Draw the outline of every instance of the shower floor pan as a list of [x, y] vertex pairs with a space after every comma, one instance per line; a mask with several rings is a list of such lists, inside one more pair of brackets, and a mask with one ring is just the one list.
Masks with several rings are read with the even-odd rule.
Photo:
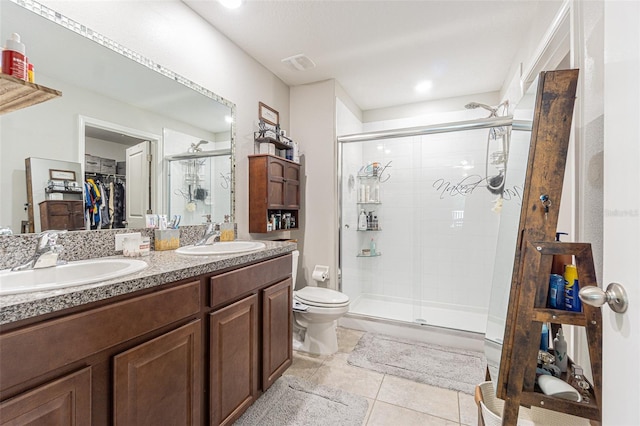
[[406, 299], [394, 298], [376, 295], [362, 295], [351, 303], [349, 313], [404, 322], [441, 327], [484, 334], [486, 331], [487, 311], [482, 309], [458, 305], [433, 304], [424, 301], [421, 306], [416, 306], [413, 301]]

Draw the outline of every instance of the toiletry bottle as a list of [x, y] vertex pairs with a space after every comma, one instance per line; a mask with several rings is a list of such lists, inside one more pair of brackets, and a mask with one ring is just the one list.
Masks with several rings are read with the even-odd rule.
[[542, 331], [541, 336], [540, 347], [539, 349], [544, 351], [548, 351], [549, 334], [549, 330], [547, 325], [546, 323], [542, 323]]
[[2, 53], [2, 73], [27, 81], [27, 72], [28, 68], [25, 53], [26, 49], [24, 44], [20, 42], [20, 36], [16, 33], [12, 33], [10, 37], [6, 42], [5, 48]]
[[378, 202], [380, 201], [379, 195], [380, 197], [379, 190], [379, 181], [377, 178], [374, 183], [373, 190], [373, 201]]
[[[572, 264], [573, 260], [572, 255], [555, 255], [553, 256], [551, 272], [553, 274], [564, 275], [565, 265]], [[556, 232], [556, 242], [560, 242], [560, 235], [569, 235], [564, 232]]]
[[376, 246], [375, 242], [373, 238], [371, 238], [370, 245], [370, 254], [371, 256], [375, 256], [376, 254]]
[[569, 264], [571, 265], [566, 265], [564, 274], [565, 284], [565, 309], [569, 311], [578, 312], [582, 312], [582, 306], [579, 297], [579, 282], [577, 273], [577, 269], [575, 265]]
[[367, 230], [367, 216], [364, 210], [365, 209], [362, 209], [359, 216], [358, 227], [359, 230]]
[[555, 357], [555, 364], [563, 373], [567, 371], [567, 344], [564, 338], [562, 328], [559, 328], [556, 337], [553, 342], [554, 353]]
[[550, 275], [549, 286], [549, 307], [554, 309], [558, 309], [565, 310], [565, 281], [563, 276], [558, 274], [554, 273]]

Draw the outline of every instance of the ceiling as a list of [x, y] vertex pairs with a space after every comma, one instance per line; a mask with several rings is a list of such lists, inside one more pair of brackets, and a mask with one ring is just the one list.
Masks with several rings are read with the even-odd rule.
[[[181, 0], [247, 53], [290, 86], [305, 84], [335, 78], [363, 111], [438, 99], [498, 91], [509, 78], [510, 70], [537, 8], [558, 0], [531, 1], [527, 0], [415, 0], [411, 1], [397, 0], [246, 0], [239, 9], [226, 9], [216, 0]], [[302, 53], [316, 64], [315, 68], [299, 71], [280, 60]], [[415, 86], [424, 80], [432, 81], [432, 88], [422, 93], [416, 93]]]

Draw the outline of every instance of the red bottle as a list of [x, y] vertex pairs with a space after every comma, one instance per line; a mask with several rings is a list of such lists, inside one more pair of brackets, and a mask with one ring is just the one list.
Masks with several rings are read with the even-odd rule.
[[2, 73], [27, 81], [28, 69], [25, 53], [25, 45], [20, 42], [20, 37], [17, 33], [13, 33], [6, 43], [6, 46], [2, 53]]

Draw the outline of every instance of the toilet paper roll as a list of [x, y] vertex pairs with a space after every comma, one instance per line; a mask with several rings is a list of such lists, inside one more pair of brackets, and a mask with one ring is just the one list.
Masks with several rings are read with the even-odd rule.
[[312, 278], [316, 281], [323, 282], [327, 280], [328, 279], [329, 267], [327, 266], [320, 265], [316, 265], [312, 273]]

